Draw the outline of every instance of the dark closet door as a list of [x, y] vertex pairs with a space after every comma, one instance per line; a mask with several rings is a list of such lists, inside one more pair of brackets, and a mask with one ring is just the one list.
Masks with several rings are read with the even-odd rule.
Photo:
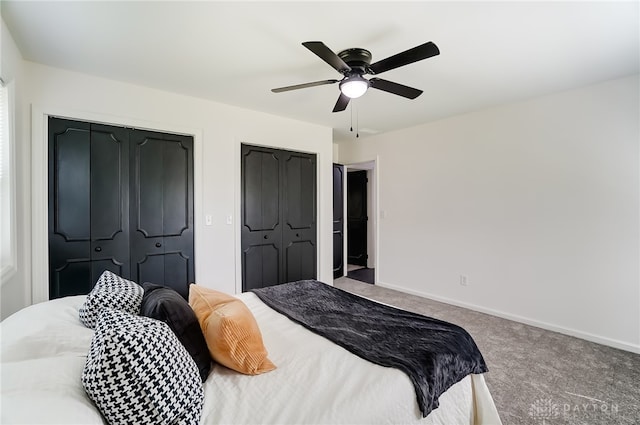
[[283, 181], [281, 217], [283, 226], [282, 235], [283, 259], [283, 275], [279, 282], [291, 282], [306, 279], [315, 279], [316, 275], [316, 166], [315, 155], [281, 151], [280, 155], [283, 168]]
[[140, 283], [151, 282], [171, 287], [187, 299], [188, 293], [188, 285], [194, 281], [193, 212], [193, 139], [187, 136], [171, 135], [147, 131], [131, 130], [131, 178], [132, 202], [130, 210], [131, 234], [131, 274], [133, 280]]
[[129, 236], [128, 147], [128, 132], [121, 128], [50, 118], [49, 123], [48, 171], [49, 175], [49, 287], [51, 299], [70, 295], [87, 294], [103, 270], [110, 270], [125, 277], [129, 277]]
[[315, 155], [291, 152], [269, 148], [243, 145], [241, 153], [241, 217], [242, 279], [244, 291], [296, 280], [316, 278], [316, 164]]
[[274, 285], [280, 283], [282, 256], [282, 228], [280, 216], [281, 190], [281, 171], [280, 160], [273, 149], [243, 145], [241, 154], [242, 158], [241, 163], [241, 210], [242, 224], [241, 235], [243, 291]]
[[348, 172], [347, 216], [348, 257], [348, 264], [367, 266], [367, 183], [366, 170]]
[[334, 279], [344, 276], [344, 195], [344, 166], [339, 164], [333, 164], [333, 265]]

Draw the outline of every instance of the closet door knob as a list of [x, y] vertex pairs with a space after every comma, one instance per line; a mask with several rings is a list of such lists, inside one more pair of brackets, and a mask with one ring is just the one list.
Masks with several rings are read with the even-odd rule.
[[159, 248], [160, 247], [163, 245], [159, 242], [158, 242], [154, 245]]
[[296, 233], [296, 237], [299, 237], [299, 235], [300, 234]]
[[264, 235], [264, 239], [268, 239], [268, 235]]
[[97, 252], [101, 252], [102, 250], [103, 249], [99, 246], [98, 246], [93, 249]]

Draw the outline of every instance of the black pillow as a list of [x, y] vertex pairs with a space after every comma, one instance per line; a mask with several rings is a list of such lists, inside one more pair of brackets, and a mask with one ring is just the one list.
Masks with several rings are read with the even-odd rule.
[[167, 324], [187, 350], [197, 365], [203, 382], [207, 379], [211, 366], [212, 360], [198, 320], [194, 312], [185, 299], [174, 290], [157, 284], [146, 282], [142, 285], [144, 294], [140, 308], [140, 315], [159, 320]]

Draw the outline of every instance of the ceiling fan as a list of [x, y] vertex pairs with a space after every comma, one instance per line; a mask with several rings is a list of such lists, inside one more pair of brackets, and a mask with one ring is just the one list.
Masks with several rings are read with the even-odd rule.
[[344, 76], [341, 80], [331, 79], [271, 89], [273, 93], [277, 93], [311, 87], [338, 83], [341, 92], [332, 112], [337, 112], [345, 110], [350, 100], [362, 96], [370, 87], [411, 99], [418, 97], [423, 91], [376, 77], [366, 80], [363, 75], [375, 75], [440, 54], [438, 47], [431, 41], [371, 64], [372, 55], [368, 50], [360, 48], [352, 48], [340, 51], [337, 55], [322, 42], [318, 41], [303, 42], [302, 44]]

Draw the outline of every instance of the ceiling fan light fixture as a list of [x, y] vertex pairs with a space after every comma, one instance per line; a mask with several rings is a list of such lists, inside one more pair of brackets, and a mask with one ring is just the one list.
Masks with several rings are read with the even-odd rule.
[[360, 75], [355, 75], [345, 79], [345, 80], [340, 83], [340, 89], [343, 94], [348, 97], [354, 99], [362, 96], [366, 92], [369, 87], [369, 82]]

